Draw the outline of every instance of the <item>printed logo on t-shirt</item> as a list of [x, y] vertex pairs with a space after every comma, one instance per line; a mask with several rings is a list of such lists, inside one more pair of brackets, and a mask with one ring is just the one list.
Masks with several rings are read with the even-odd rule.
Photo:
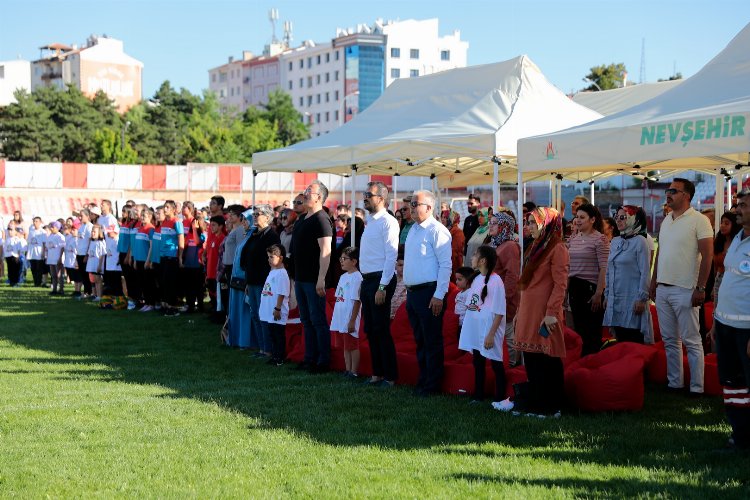
[[337, 303], [346, 301], [345, 300], [344, 295], [344, 289], [342, 286], [338, 286], [337, 288], [336, 294], [336, 298], [335, 302]]
[[264, 287], [261, 293], [262, 296], [273, 296], [273, 294], [270, 283], [265, 283]]
[[480, 304], [481, 300], [479, 295], [475, 293], [476, 294], [472, 294], [471, 298], [467, 306], [467, 310], [471, 311], [480, 312], [481, 312], [481, 308]]

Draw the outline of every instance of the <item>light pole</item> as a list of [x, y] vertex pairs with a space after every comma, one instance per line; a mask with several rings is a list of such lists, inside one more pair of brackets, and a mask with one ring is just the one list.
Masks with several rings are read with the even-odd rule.
[[583, 82], [588, 83], [594, 86], [598, 91], [602, 91], [601, 87], [594, 81], [584, 77], [582, 80]]
[[124, 152], [125, 150], [125, 142], [126, 132], [129, 127], [132, 123], [130, 121], [126, 121], [123, 125], [122, 129], [121, 130], [121, 151]]
[[342, 108], [341, 110], [342, 112], [339, 117], [339, 125], [343, 125], [347, 121], [345, 120], [346, 112], [346, 103], [349, 98], [355, 96], [359, 96], [360, 92], [358, 90], [353, 92], [352, 92], [344, 96], [342, 100]]

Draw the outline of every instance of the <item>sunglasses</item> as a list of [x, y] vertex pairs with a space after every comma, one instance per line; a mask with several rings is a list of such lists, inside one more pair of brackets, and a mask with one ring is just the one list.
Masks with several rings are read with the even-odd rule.
[[363, 194], [363, 198], [365, 199], [369, 199], [373, 197], [379, 196], [379, 195], [369, 192], [364, 192]]
[[628, 215], [618, 215], [614, 217], [616, 221], [617, 220], [623, 221], [627, 220]]
[[672, 196], [678, 193], [678, 192], [685, 193], [685, 191], [673, 188], [670, 188], [665, 190], [665, 194], [668, 195], [672, 195]]
[[412, 201], [411, 200], [410, 205], [412, 208], [416, 208], [421, 205], [423, 205], [429, 207], [430, 205], [425, 203], [421, 203], [416, 201]]
[[303, 203], [304, 202], [300, 200], [296, 200], [292, 203], [294, 203], [294, 205], [302, 205]]

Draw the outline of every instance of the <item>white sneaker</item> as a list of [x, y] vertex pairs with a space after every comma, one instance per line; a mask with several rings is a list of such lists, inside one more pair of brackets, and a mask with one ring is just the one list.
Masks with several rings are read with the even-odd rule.
[[144, 305], [139, 311], [140, 312], [149, 312], [153, 310], [154, 309], [152, 306], [148, 305]]
[[493, 402], [492, 407], [496, 410], [504, 412], [509, 412], [515, 407], [514, 402], [508, 398], [504, 400], [499, 402]]
[[131, 301], [128, 301], [127, 311], [128, 310], [133, 310], [137, 307], [136, 306], [135, 302]]

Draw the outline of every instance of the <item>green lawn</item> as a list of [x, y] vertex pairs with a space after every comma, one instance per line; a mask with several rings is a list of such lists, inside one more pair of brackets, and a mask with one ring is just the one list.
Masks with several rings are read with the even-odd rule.
[[45, 291], [1, 285], [0, 298], [0, 497], [41, 497], [279, 497], [284, 496], [329, 498], [374, 497], [648, 497], [741, 498], [750, 496], [750, 457], [715, 452], [727, 439], [728, 431], [719, 399], [694, 401], [649, 386], [645, 410], [636, 414], [565, 415], [558, 421], [512, 416], [468, 405], [466, 399], [445, 396], [426, 400], [414, 398], [408, 388], [372, 389], [345, 381], [338, 375], [313, 376], [251, 360], [247, 353], [218, 347], [218, 329], [200, 315], [169, 318], [124, 311], [103, 311], [68, 298], [50, 298]]

